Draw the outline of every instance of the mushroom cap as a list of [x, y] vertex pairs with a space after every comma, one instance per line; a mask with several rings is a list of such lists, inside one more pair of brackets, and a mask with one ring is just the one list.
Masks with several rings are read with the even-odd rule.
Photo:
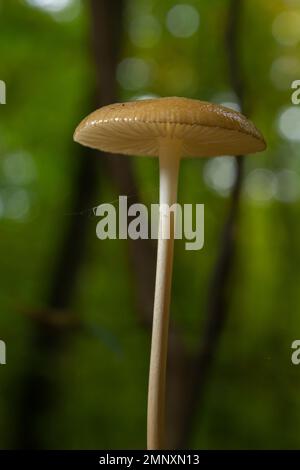
[[227, 154], [234, 155], [252, 153], [264, 150], [266, 146], [264, 139], [253, 123], [240, 113], [231, 109], [219, 105], [192, 99], [177, 97], [162, 98], [133, 101], [105, 106], [93, 112], [80, 123], [74, 134], [74, 140], [84, 145], [107, 152], [132, 155], [158, 156], [161, 139], [174, 139], [182, 141], [182, 153], [184, 157], [215, 156]]

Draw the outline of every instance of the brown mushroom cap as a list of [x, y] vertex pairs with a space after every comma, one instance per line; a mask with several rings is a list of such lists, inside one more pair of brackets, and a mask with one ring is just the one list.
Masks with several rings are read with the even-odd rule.
[[109, 105], [101, 108], [92, 113], [81, 122], [75, 131], [74, 140], [84, 145], [108, 152], [121, 154], [158, 156], [160, 139], [166, 138], [182, 140], [182, 152], [184, 157], [215, 156], [227, 154], [234, 155], [252, 153], [264, 150], [266, 146], [263, 136], [249, 120], [240, 113], [220, 105], [186, 98], [172, 97], [134, 101]]

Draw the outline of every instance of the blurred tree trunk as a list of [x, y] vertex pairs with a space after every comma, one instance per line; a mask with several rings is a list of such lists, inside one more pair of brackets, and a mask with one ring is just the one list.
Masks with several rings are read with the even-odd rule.
[[[203, 404], [204, 396], [210, 374], [217, 351], [221, 334], [225, 326], [230, 300], [230, 294], [234, 288], [231, 277], [234, 266], [237, 234], [237, 221], [243, 170], [243, 156], [235, 157], [236, 165], [236, 172], [234, 185], [232, 190], [227, 218], [224, 224], [220, 239], [218, 256], [216, 260], [208, 293], [207, 310], [203, 333], [199, 335], [200, 340], [197, 354], [186, 367], [189, 377], [186, 388], [181, 397], [182, 409], [178, 422], [178, 431], [175, 435], [173, 444], [174, 448], [189, 448], [199, 417], [201, 420], [201, 411]], [[229, 4], [228, 16], [225, 34], [228, 61], [229, 77], [232, 88], [236, 95], [243, 109], [244, 100], [244, 85], [239, 58], [239, 30], [241, 22], [242, 8], [242, 0], [231, 0]]]
[[[117, 100], [115, 73], [116, 64], [119, 56], [120, 40], [116, 44], [116, 30], [122, 38], [123, 26], [123, 14], [124, 4], [123, 0], [119, 0], [112, 2], [105, 0], [90, 0], [92, 49], [92, 57], [94, 62], [97, 87], [98, 105], [113, 103]], [[136, 288], [139, 319], [145, 325], [151, 324], [152, 310], [152, 290], [154, 290], [154, 246], [146, 240], [134, 240], [128, 239], [130, 260], [133, 270]], [[140, 201], [139, 190], [133, 170], [130, 157], [111, 154], [105, 158], [106, 170], [119, 195], [129, 196], [132, 204]], [[111, 93], [105, 92], [112, 81], [113, 76], [113, 89]]]
[[16, 433], [13, 448], [26, 449], [40, 449], [44, 447], [43, 438], [41, 433], [42, 421], [50, 412], [54, 408], [60, 397], [59, 382], [59, 361], [66, 348], [71, 333], [79, 327], [79, 321], [70, 310], [73, 298], [76, 292], [76, 283], [78, 274], [84, 255], [86, 244], [86, 235], [90, 220], [88, 216], [84, 216], [80, 214], [92, 205], [99, 185], [99, 161], [93, 150], [76, 147], [72, 145], [73, 157], [78, 159], [78, 171], [75, 180], [71, 211], [72, 215], [63, 235], [52, 277], [45, 309], [38, 311], [28, 312], [33, 320], [33, 325], [31, 351], [31, 358], [24, 369], [19, 388], [19, 401], [16, 411]]
[[[57, 260], [54, 269], [45, 311], [39, 312], [34, 312], [32, 351], [31, 359], [24, 371], [19, 388], [19, 401], [16, 410], [16, 434], [12, 444], [13, 448], [32, 449], [42, 449], [44, 445], [41, 429], [45, 429], [45, 419], [57, 403], [60, 397], [59, 383], [59, 362], [67, 346], [67, 342], [73, 329], [77, 327], [77, 321], [70, 311], [72, 300], [76, 293], [76, 281], [86, 249], [86, 236], [90, 220], [88, 216], [82, 217], [82, 213], [95, 205], [100, 186], [100, 171], [103, 167], [104, 161], [100, 158], [96, 151], [83, 147], [72, 145], [71, 151], [78, 160], [77, 165], [78, 170], [74, 183], [74, 190], [70, 211], [72, 215], [63, 235], [61, 245], [58, 250]], [[91, 1], [92, 7], [97, 15], [97, 28], [102, 34], [101, 42], [94, 41], [95, 50], [101, 51], [101, 79], [98, 73], [97, 98], [92, 106], [94, 108], [116, 100], [116, 87], [115, 74], [118, 57], [120, 51], [123, 11], [123, 1], [113, 1]]]

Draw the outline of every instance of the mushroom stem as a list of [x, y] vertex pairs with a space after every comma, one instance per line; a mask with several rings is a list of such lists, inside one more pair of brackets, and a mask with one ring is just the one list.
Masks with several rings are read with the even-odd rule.
[[160, 144], [159, 152], [160, 174], [160, 206], [157, 260], [153, 320], [148, 394], [147, 439], [147, 446], [149, 450], [163, 449], [165, 444], [164, 428], [165, 414], [165, 394], [167, 353], [168, 345], [169, 312], [171, 292], [173, 261], [174, 233], [175, 229], [174, 222], [174, 211], [165, 211], [163, 207], [171, 206], [177, 202], [177, 195], [178, 177], [181, 153], [181, 142], [174, 139], [163, 139]]

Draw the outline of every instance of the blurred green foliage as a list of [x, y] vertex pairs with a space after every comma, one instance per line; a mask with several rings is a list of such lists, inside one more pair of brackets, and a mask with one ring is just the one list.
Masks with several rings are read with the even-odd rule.
[[[281, 25], [281, 36], [274, 31], [274, 20], [283, 12], [300, 13], [300, 2], [277, 0], [243, 1], [243, 15], [239, 29], [241, 66], [246, 85], [246, 106], [254, 122], [263, 132], [268, 143], [267, 151], [247, 159], [237, 240], [238, 254], [233, 275], [229, 315], [191, 446], [197, 448], [298, 448], [300, 428], [300, 369], [291, 364], [291, 342], [300, 337], [300, 246], [300, 166], [299, 161], [300, 139], [288, 139], [292, 124], [281, 120], [282, 112], [291, 106], [290, 82], [300, 78], [300, 37], [287, 45], [283, 40], [290, 30]], [[89, 46], [89, 14], [86, 2], [75, 1], [60, 11], [48, 11], [37, 1], [1, 1], [0, 6], [1, 21], [0, 38], [0, 78], [7, 83], [7, 105], [0, 105], [0, 338], [7, 342], [7, 366], [0, 366], [0, 447], [11, 447], [16, 425], [15, 407], [22, 373], [31, 357], [32, 324], [24, 312], [43, 306], [60, 240], [69, 218], [77, 216], [69, 211], [76, 166], [72, 136], [75, 126], [88, 111], [95, 78]], [[98, 241], [95, 235], [96, 218], [85, 212], [81, 217], [89, 217], [88, 247], [78, 281], [72, 310], [87, 324], [99, 329], [102, 338], [81, 331], [74, 336], [59, 366], [54, 362], [49, 374], [55, 374], [57, 382], [57, 402], [39, 424], [44, 446], [50, 448], [142, 448], [145, 444], [146, 402], [150, 337], [138, 324], [135, 302], [135, 288], [125, 241]], [[176, 3], [172, 0], [127, 0], [121, 63], [118, 69], [119, 93], [122, 101], [143, 95], [180, 95], [212, 101], [231, 102], [236, 100], [230, 88], [224, 32], [228, 2], [219, 0], [189, 0], [183, 3], [193, 7], [199, 19], [186, 19], [188, 26], [169, 16]], [[227, 188], [222, 182], [222, 172], [204, 160], [183, 161], [179, 192], [179, 202], [205, 203], [205, 247], [199, 252], [186, 252], [182, 241], [176, 241], [172, 316], [191, 351], [197, 347], [204, 318], [208, 287], [218, 248], [219, 237], [228, 205], [230, 173]], [[157, 160], [132, 158], [142, 197], [148, 204], [158, 199], [158, 175]], [[109, 182], [105, 180], [94, 205], [117, 199], [118, 195]], [[291, 69], [275, 62], [282, 57], [290, 58]], [[189, 20], [196, 30], [189, 36]], [[179, 29], [183, 37], [173, 35]]]

